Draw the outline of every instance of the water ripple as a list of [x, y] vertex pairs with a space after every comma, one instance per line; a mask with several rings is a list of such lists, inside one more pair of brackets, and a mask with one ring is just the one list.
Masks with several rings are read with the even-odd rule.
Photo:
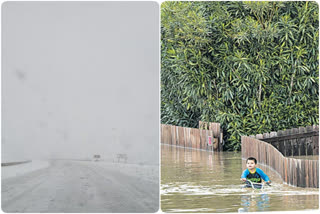
[[250, 195], [254, 194], [289, 195], [319, 195], [319, 191], [305, 189], [299, 190], [289, 190], [281, 184], [273, 184], [271, 187], [267, 186], [261, 190], [254, 190], [250, 188], [242, 188], [243, 185], [213, 185], [209, 186], [201, 185], [197, 185], [190, 183], [184, 183], [178, 182], [180, 183], [169, 183], [161, 185], [161, 194], [164, 195], [180, 194], [183, 195], [224, 195]]

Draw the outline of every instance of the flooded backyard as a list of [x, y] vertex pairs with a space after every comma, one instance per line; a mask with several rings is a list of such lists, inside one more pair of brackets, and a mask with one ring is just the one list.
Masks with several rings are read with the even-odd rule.
[[163, 212], [202, 212], [244, 212], [267, 211], [279, 211], [310, 210], [319, 209], [319, 189], [310, 189], [294, 187], [289, 186], [283, 183], [277, 173], [264, 166], [258, 165], [270, 178], [272, 182], [271, 187], [267, 186], [261, 190], [255, 190], [247, 188], [240, 188], [244, 185], [240, 179], [241, 174], [245, 167], [245, 161], [241, 159], [241, 152], [214, 152], [202, 151], [166, 145], [161, 145], [161, 208]]

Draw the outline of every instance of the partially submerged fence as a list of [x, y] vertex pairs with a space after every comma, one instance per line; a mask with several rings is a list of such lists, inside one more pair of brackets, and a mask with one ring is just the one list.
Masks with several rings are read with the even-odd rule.
[[251, 137], [241, 136], [242, 158], [245, 159], [251, 156], [257, 158], [258, 162], [266, 165], [270, 167], [279, 173], [284, 182], [291, 185], [299, 187], [304, 187], [319, 188], [319, 161], [317, 160], [297, 159], [285, 157], [272, 145], [266, 142]]
[[259, 134], [255, 136], [249, 136], [255, 138], [256, 138], [269, 143], [279, 150], [284, 156], [296, 156], [315, 155], [319, 155], [319, 128], [318, 124], [313, 126], [302, 127], [285, 130], [282, 130], [277, 132], [273, 132], [269, 133]]
[[171, 125], [161, 124], [161, 143], [166, 144], [185, 147], [198, 149], [209, 150], [221, 151], [222, 149], [221, 142], [220, 138], [215, 136], [222, 136], [220, 133], [220, 123], [205, 123], [200, 121], [199, 123], [200, 129], [194, 128], [183, 127]]
[[216, 140], [218, 148], [215, 150], [222, 151], [223, 149], [223, 133], [220, 128], [220, 123], [207, 122], [199, 121], [199, 129], [204, 129], [213, 131], [212, 132], [213, 136]]

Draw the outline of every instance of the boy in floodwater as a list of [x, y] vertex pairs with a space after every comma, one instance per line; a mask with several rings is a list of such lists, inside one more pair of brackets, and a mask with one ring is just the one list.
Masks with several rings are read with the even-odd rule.
[[262, 183], [262, 179], [269, 184], [271, 183], [270, 179], [269, 178], [261, 169], [256, 167], [257, 161], [254, 157], [249, 157], [246, 161], [246, 165], [247, 169], [243, 171], [242, 175], [241, 176], [241, 180], [244, 181], [248, 180], [255, 183]]

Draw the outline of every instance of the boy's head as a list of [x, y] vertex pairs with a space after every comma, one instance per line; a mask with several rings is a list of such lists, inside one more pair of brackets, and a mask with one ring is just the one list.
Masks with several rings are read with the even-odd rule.
[[256, 168], [257, 160], [253, 157], [249, 157], [246, 161], [246, 165], [249, 170], [252, 170]]

